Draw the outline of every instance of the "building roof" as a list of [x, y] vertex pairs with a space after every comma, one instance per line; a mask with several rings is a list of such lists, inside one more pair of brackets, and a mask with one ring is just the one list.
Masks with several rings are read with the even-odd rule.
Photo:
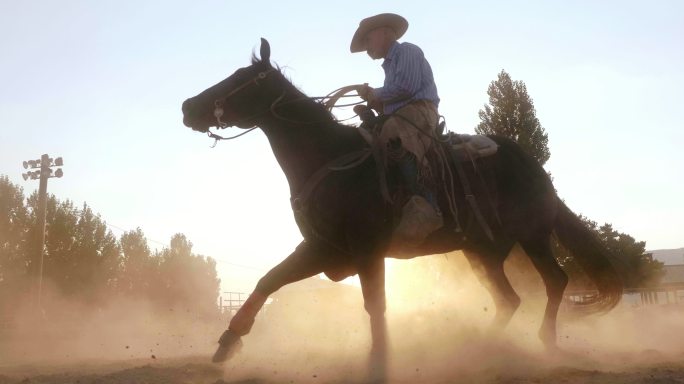
[[661, 285], [684, 284], [684, 264], [677, 265], [667, 265], [663, 266], [665, 273], [661, 280]]

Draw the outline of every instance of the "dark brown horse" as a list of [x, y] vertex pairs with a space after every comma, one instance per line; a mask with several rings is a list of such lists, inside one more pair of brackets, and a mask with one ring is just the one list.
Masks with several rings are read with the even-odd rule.
[[[270, 45], [262, 38], [259, 59], [253, 57], [251, 65], [240, 69], [226, 79], [183, 103], [184, 125], [205, 133], [212, 126], [260, 127], [266, 135], [276, 158], [288, 180], [296, 219], [304, 239], [292, 253], [260, 279], [253, 293], [231, 321], [228, 329], [221, 337], [214, 361], [223, 361], [228, 358], [250, 330], [256, 315], [268, 296], [283, 286], [324, 272], [334, 280], [359, 273], [366, 312], [370, 315], [372, 339], [371, 363], [382, 375], [386, 359], [385, 287], [384, 257], [398, 257], [388, 253], [396, 216], [394, 207], [384, 199], [378, 178], [379, 167], [372, 158], [348, 169], [329, 171], [330, 164], [339, 164], [345, 155], [357, 153], [368, 146], [356, 128], [338, 123], [323, 105], [299, 92], [270, 62]], [[568, 279], [552, 254], [551, 239], [554, 231], [562, 245], [569, 249], [596, 285], [600, 293], [584, 307], [594, 311], [604, 311], [615, 306], [621, 297], [622, 285], [601, 244], [581, 222], [558, 198], [547, 174], [541, 166], [512, 141], [501, 137], [492, 137], [499, 146], [498, 152], [478, 165], [478, 176], [472, 164], [463, 164], [485, 218], [491, 225], [493, 241], [477, 223], [461, 192], [457, 194], [458, 218], [445, 214], [445, 226], [430, 235], [419, 248], [403, 250], [401, 259], [462, 250], [497, 303], [494, 327], [504, 327], [509, 321], [521, 302], [504, 273], [504, 261], [515, 243], [521, 245], [542, 277], [547, 291], [548, 301], [539, 335], [547, 347], [556, 348], [556, 317]], [[454, 231], [455, 222], [465, 223], [461, 233]]]

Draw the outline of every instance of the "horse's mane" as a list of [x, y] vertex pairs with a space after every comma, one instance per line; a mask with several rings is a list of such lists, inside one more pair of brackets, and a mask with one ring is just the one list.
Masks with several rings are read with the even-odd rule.
[[[287, 87], [295, 91], [298, 97], [302, 99], [302, 103], [308, 106], [317, 119], [324, 116], [328, 121], [321, 121], [321, 126], [324, 126], [334, 131], [336, 135], [346, 135], [350, 132], [354, 132], [353, 135], [358, 135], [356, 126], [340, 123], [337, 119], [323, 104], [314, 98], [310, 97], [292, 83], [291, 79], [283, 72], [283, 68], [276, 63], [273, 66], [282, 79], [283, 86]], [[251, 61], [252, 65], [258, 65], [264, 63], [253, 51]]]
[[[356, 126], [342, 123], [338, 121], [336, 117], [319, 101], [307, 95], [296, 86], [295, 86], [287, 75], [283, 73], [283, 68], [276, 64], [272, 67], [279, 73], [282, 78], [282, 85], [292, 90], [297, 95], [294, 99], [301, 98], [301, 102], [287, 101], [295, 105], [306, 105], [305, 112], [303, 108], [301, 113], [308, 113], [312, 116], [301, 116], [302, 121], [320, 121], [317, 128], [322, 129], [328, 129], [333, 131], [338, 140], [343, 138], [350, 139], [355, 142], [360, 139]], [[263, 60], [259, 59], [253, 52], [252, 57], [252, 65], [256, 65], [263, 64]]]

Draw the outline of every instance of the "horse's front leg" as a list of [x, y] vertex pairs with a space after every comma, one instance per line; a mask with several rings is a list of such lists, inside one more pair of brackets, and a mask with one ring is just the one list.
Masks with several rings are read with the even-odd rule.
[[302, 241], [294, 252], [260, 279], [255, 289], [231, 320], [227, 330], [223, 333], [218, 342], [219, 346], [213, 357], [212, 362], [223, 362], [230, 358], [241, 347], [241, 337], [249, 333], [254, 323], [256, 316], [270, 295], [285, 285], [319, 274], [323, 271], [326, 258], [321, 256], [310, 243]]
[[370, 261], [365, 265], [360, 268], [359, 273], [364, 301], [364, 307], [370, 317], [370, 321], [372, 338], [372, 346], [370, 358], [371, 379], [383, 382], [386, 377], [388, 340], [387, 339], [387, 328], [385, 316], [386, 306], [384, 257], [379, 256]]

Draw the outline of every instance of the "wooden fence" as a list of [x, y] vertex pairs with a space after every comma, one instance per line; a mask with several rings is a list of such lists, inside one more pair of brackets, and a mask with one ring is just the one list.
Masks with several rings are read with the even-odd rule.
[[[623, 293], [623, 302], [636, 306], [643, 306], [663, 304], [684, 304], [684, 284], [672, 284], [663, 286], [644, 288], [626, 288]], [[598, 294], [598, 290], [567, 290], [564, 294], [565, 298], [571, 301], [581, 303], [586, 302]]]

